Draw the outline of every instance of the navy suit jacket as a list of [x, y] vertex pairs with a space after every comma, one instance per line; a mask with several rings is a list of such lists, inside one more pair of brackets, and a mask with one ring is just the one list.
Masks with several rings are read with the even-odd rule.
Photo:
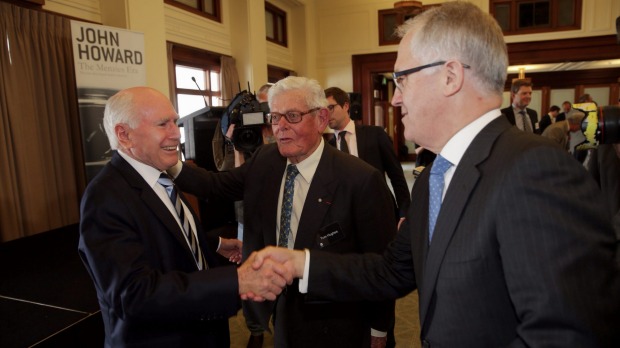
[[[531, 123], [531, 129], [532, 129], [534, 133], [540, 134], [541, 133], [535, 126], [538, 122], [538, 116], [536, 111], [532, 109], [528, 108], [526, 108], [526, 112], [530, 119]], [[511, 105], [506, 108], [501, 109], [502, 114], [504, 114], [511, 125], [516, 125], [515, 120], [515, 116], [514, 111], [512, 105]]]
[[199, 244], [211, 269], [199, 272], [191, 252], [175, 218], [154, 191], [131, 165], [115, 152], [111, 160], [89, 184], [81, 201], [81, 211], [79, 253], [95, 285], [104, 323], [106, 347], [229, 347], [228, 318], [236, 314], [240, 306], [236, 266], [219, 267], [214, 251], [219, 243], [216, 239], [208, 241], [197, 220]]
[[[345, 154], [326, 143], [315, 174], [312, 180], [299, 222], [294, 248], [326, 251], [330, 253], [382, 253], [396, 234], [396, 221], [393, 217], [392, 198], [383, 174], [356, 157]], [[267, 246], [277, 244], [276, 218], [280, 188], [287, 161], [279, 152], [276, 144], [267, 144], [260, 147], [246, 164], [227, 172], [212, 173], [200, 168], [185, 165], [175, 181], [181, 188], [202, 198], [219, 197], [244, 201], [244, 257]], [[378, 302], [354, 302], [338, 303], [319, 301], [299, 293], [296, 281], [278, 299], [274, 310], [276, 347], [318, 347], [325, 348], [360, 347], [370, 336], [370, 327], [387, 332], [389, 319], [393, 314], [393, 300]], [[263, 318], [264, 325], [269, 319]]]
[[583, 167], [563, 150], [541, 137], [519, 131], [510, 125], [504, 117], [498, 117], [484, 128], [474, 139], [456, 168], [443, 202], [430, 246], [428, 240], [428, 203], [430, 170], [424, 170], [416, 181], [412, 193], [413, 205], [395, 240], [382, 257], [373, 255], [338, 257], [317, 251], [311, 251], [309, 293], [331, 299], [380, 299], [400, 297], [417, 288], [419, 296], [419, 312], [423, 345], [433, 347], [620, 347], [620, 278], [613, 260], [616, 253], [615, 238], [598, 189]]
[[[377, 169], [382, 173], [386, 174], [390, 180], [394, 193], [399, 217], [405, 217], [410, 204], [410, 193], [401, 164], [393, 148], [393, 143], [383, 128], [377, 126], [363, 125], [355, 125], [356, 133], [358, 157]], [[335, 145], [335, 138], [331, 139], [330, 144]]]

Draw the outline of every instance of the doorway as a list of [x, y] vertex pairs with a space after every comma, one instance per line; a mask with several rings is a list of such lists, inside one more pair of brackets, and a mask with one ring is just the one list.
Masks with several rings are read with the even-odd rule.
[[412, 144], [404, 139], [400, 108], [393, 107], [390, 103], [394, 90], [394, 86], [391, 75], [396, 57], [396, 52], [388, 52], [384, 53], [353, 55], [352, 59], [353, 75], [353, 90], [361, 94], [363, 111], [362, 124], [376, 125], [384, 128], [393, 142], [394, 150], [400, 161], [415, 161], [415, 155]]

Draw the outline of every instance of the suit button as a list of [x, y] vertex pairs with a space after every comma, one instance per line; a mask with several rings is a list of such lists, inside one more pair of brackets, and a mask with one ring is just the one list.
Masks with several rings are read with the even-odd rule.
[[422, 343], [422, 347], [425, 348], [429, 348], [431, 347], [430, 342], [426, 341], [428, 340], [423, 340]]

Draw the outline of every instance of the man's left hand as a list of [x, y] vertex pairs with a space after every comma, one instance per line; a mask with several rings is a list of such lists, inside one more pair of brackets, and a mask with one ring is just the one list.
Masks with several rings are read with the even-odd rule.
[[238, 264], [241, 262], [242, 256], [242, 242], [237, 239], [232, 239], [220, 238], [220, 244], [219, 248], [217, 252], [221, 255], [227, 258], [231, 262]]
[[383, 337], [381, 337], [371, 336], [371, 343], [370, 347], [373, 348], [385, 348], [386, 346], [387, 340], [387, 336]]

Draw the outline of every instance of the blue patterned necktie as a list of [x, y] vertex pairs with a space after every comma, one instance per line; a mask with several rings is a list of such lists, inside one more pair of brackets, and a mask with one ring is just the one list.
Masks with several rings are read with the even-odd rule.
[[199, 270], [202, 270], [208, 268], [206, 261], [198, 243], [196, 236], [193, 232], [185, 211], [185, 209], [181, 203], [176, 187], [168, 175], [162, 172], [158, 181], [166, 190], [170, 199], [173, 204], [182, 224], [184, 236], [186, 239], [189, 245]]
[[290, 223], [293, 203], [294, 191], [294, 184], [295, 178], [299, 172], [295, 165], [289, 164], [287, 167], [287, 171], [286, 175], [282, 201], [280, 223], [280, 228], [278, 242], [278, 246], [283, 247], [288, 247], [289, 243], [289, 238], [292, 236]]
[[429, 181], [429, 244], [431, 242], [437, 218], [441, 207], [442, 199], [442, 195], [444, 187], [444, 177], [445, 173], [452, 165], [451, 163], [440, 155], [438, 155], [432, 164]]

